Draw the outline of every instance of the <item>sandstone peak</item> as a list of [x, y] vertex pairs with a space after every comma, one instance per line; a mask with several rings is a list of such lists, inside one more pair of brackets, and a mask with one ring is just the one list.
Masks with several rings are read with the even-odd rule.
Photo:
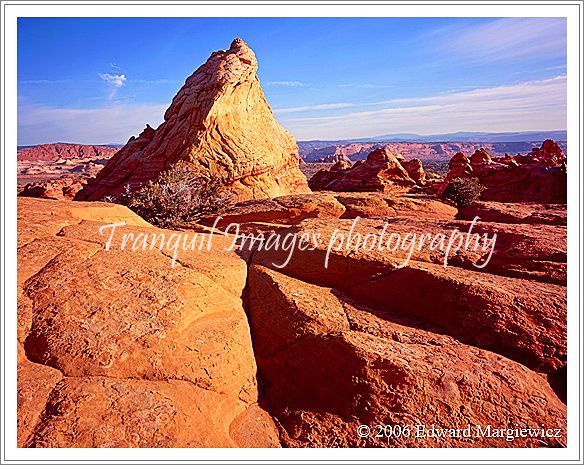
[[460, 152], [457, 152], [451, 159], [449, 162], [449, 166], [460, 164], [468, 164], [469, 160], [464, 153]]
[[132, 138], [108, 163], [91, 184], [78, 194], [76, 200], [101, 200], [104, 196], [121, 194], [126, 184], [135, 187], [154, 178], [177, 162], [183, 160], [198, 174], [207, 178], [220, 178], [241, 200], [310, 192], [306, 179], [299, 169], [298, 149], [295, 140], [276, 120], [266, 100], [257, 75], [258, 63], [253, 51], [242, 39], [236, 38], [228, 50], [215, 52], [189, 77], [173, 99], [164, 116], [164, 121], [157, 129], [147, 128], [136, 138]]
[[350, 169], [352, 167], [352, 163], [350, 161], [342, 160], [338, 160], [330, 169], [330, 171], [342, 171]]
[[255, 57], [255, 56], [252, 50], [244, 40], [240, 38], [235, 38], [232, 42], [230, 46], [230, 50], [240, 51], [244, 51], [245, 53], [249, 53]]
[[403, 159], [400, 154], [394, 152], [387, 146], [376, 148], [376, 149], [369, 153], [367, 157], [367, 161], [373, 163], [385, 163], [392, 162], [396, 161], [401, 158]]
[[565, 155], [559, 145], [554, 140], [548, 139], [541, 144], [543, 145], [539, 148], [534, 148], [528, 156], [529, 156], [542, 163], [546, 165], [558, 165], [566, 161]]
[[488, 151], [483, 148], [478, 148], [473, 154], [470, 159], [471, 164], [484, 163], [488, 164], [492, 162], [491, 156], [490, 155]]

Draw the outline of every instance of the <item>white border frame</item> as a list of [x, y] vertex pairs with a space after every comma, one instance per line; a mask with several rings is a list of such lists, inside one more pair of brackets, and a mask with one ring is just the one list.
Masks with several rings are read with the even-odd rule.
[[[61, 463], [65, 460], [93, 463], [104, 460], [117, 461], [174, 461], [205, 462], [218, 461], [233, 463], [266, 461], [288, 463], [295, 461], [359, 461], [364, 463], [373, 460], [430, 463], [459, 460], [467, 462], [488, 463], [495, 461], [578, 461], [582, 460], [581, 401], [582, 372], [581, 367], [581, 303], [579, 289], [582, 254], [580, 247], [582, 218], [581, 149], [582, 63], [579, 58], [581, 38], [582, 2], [488, 2], [473, 4], [426, 2], [405, 5], [394, 2], [375, 2], [356, 4], [348, 2], [313, 3], [304, 1], [292, 1], [275, 5], [264, 2], [190, 2], [158, 4], [151, 2], [120, 2], [105, 1], [86, 4], [2, 1], [3, 22], [2, 71], [3, 80], [2, 97], [2, 120], [3, 225], [5, 233], [2, 244], [3, 268], [2, 293], [5, 305], [2, 310], [3, 334], [2, 402], [4, 415], [2, 426], [2, 463], [8, 463], [17, 460]], [[16, 448], [16, 213], [17, 90], [17, 17], [75, 17], [79, 16], [128, 17], [385, 17], [566, 17], [568, 32], [568, 152], [570, 156], [568, 174], [568, 383], [568, 447], [564, 449], [272, 449], [93, 449], [20, 449]]]

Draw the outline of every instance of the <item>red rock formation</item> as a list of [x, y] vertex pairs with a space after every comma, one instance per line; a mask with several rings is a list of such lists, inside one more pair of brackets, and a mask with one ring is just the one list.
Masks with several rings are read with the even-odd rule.
[[[309, 179], [308, 183], [310, 188], [314, 190], [335, 190], [331, 187], [344, 175], [344, 169], [339, 169], [343, 167], [335, 165], [334, 165], [329, 169], [322, 169], [318, 171]], [[360, 165], [357, 162], [354, 166]]]
[[561, 148], [555, 141], [549, 139], [544, 141], [541, 147], [532, 149], [528, 156], [532, 158], [538, 162], [546, 165], [550, 165], [554, 166], [559, 165], [566, 162], [566, 158]]
[[[448, 160], [458, 152], [462, 152], [472, 154], [476, 149], [484, 148], [493, 156], [501, 158], [507, 153], [529, 153], [534, 146], [534, 142], [498, 142], [492, 143], [484, 142], [449, 142], [445, 143], [435, 142], [422, 143], [418, 142], [392, 142], [346, 143], [330, 141], [329, 145], [321, 146], [325, 142], [299, 141], [300, 155], [308, 162], [333, 162], [337, 154], [344, 154], [354, 161], [365, 159], [372, 150], [384, 146], [395, 152], [401, 153], [407, 159], [418, 158], [424, 161], [435, 161], [439, 159]], [[566, 142], [558, 142], [559, 147], [565, 151]]]
[[281, 224], [296, 224], [307, 218], [340, 218], [345, 212], [345, 207], [330, 194], [317, 194], [280, 196], [272, 199], [254, 199], [241, 202], [221, 215], [220, 221], [216, 223], [217, 215], [212, 215], [201, 219], [200, 223], [207, 225], [215, 224], [220, 227], [234, 223], [254, 223], [261, 222]]
[[57, 179], [26, 184], [23, 189], [18, 195], [22, 197], [34, 197], [47, 199], [66, 200], [72, 200], [76, 195], [88, 182], [87, 178], [79, 177], [65, 177]]
[[256, 73], [258, 66], [254, 52], [240, 39], [235, 39], [227, 51], [214, 52], [206, 62], [188, 78], [165, 113], [163, 123], [155, 130], [148, 127], [137, 138], [133, 138], [110, 160], [91, 185], [79, 193], [77, 200], [95, 200], [121, 193], [126, 184], [137, 185], [154, 178], [179, 160], [186, 160], [195, 171], [204, 177], [221, 178], [242, 199], [274, 197], [280, 195], [309, 192], [305, 176], [300, 172], [298, 152], [294, 138], [277, 123], [265, 98]]
[[317, 149], [308, 154], [304, 153], [307, 162], [324, 162], [333, 163], [339, 161], [340, 159], [357, 160], [365, 159], [370, 152], [379, 147], [386, 144], [372, 143], [348, 143], [350, 144], [333, 145]]
[[559, 146], [554, 141], [548, 140], [543, 143], [541, 148], [533, 149], [531, 153], [525, 156], [519, 154], [514, 157], [506, 156], [502, 158], [492, 159], [487, 151], [481, 148], [472, 155], [470, 160], [459, 151], [449, 162], [449, 170], [445, 182], [439, 190], [439, 194], [444, 193], [449, 181], [455, 178], [477, 177], [486, 188], [480, 197], [484, 200], [502, 202], [522, 202], [565, 203], [567, 196], [567, 179], [565, 167], [565, 157]]
[[[349, 169], [336, 165], [329, 171], [321, 170], [312, 177], [309, 183], [310, 187], [317, 190], [348, 191], [371, 191], [386, 192], [404, 190], [424, 182], [425, 174], [419, 160], [412, 160], [407, 163], [401, 155], [393, 152], [385, 146], [376, 149], [369, 154], [366, 161], [354, 165]], [[417, 178], [413, 179], [410, 173]]]
[[[551, 424], [565, 432], [565, 407], [542, 377], [513, 361], [490, 352], [465, 345], [440, 331], [436, 333], [392, 312], [391, 297], [379, 306], [366, 306], [367, 297], [350, 298], [341, 290], [307, 283], [262, 266], [251, 265], [249, 278], [248, 307], [257, 362], [266, 383], [264, 406], [280, 421], [282, 442], [289, 447], [537, 447], [541, 445], [537, 440], [519, 438], [510, 445], [504, 438], [474, 438], [470, 441], [454, 438], [439, 440], [412, 435], [375, 438], [375, 432], [367, 438], [354, 434], [359, 424], [420, 424], [451, 428], [490, 424], [497, 428], [505, 428], [510, 424]], [[392, 295], [413, 296], [426, 287], [392, 288]], [[566, 443], [563, 435], [549, 443], [558, 446]], [[437, 304], [432, 312], [438, 314], [450, 307]]]
[[335, 154], [331, 161], [343, 169], [347, 169], [351, 167], [353, 163], [352, 163], [350, 159], [345, 153], [341, 152]]
[[[491, 262], [481, 271], [473, 267], [471, 263], [480, 263], [484, 254], [480, 251], [459, 251], [465, 255], [451, 256], [452, 265], [445, 269], [440, 255], [427, 243], [415, 248], [406, 267], [400, 268], [410, 251], [404, 250], [337, 248], [330, 251], [327, 269], [324, 263], [331, 239], [339, 230], [347, 236], [353, 225], [352, 220], [324, 220], [310, 219], [289, 230], [302, 234], [319, 231], [320, 236], [315, 250], [305, 251], [297, 250], [294, 257], [282, 272], [292, 277], [320, 286], [335, 288], [361, 303], [379, 310], [417, 319], [441, 327], [440, 331], [466, 343], [506, 356], [540, 373], [552, 374], [566, 365], [566, 344], [565, 229], [559, 226], [491, 225], [488, 232], [500, 234]], [[456, 226], [461, 231], [468, 231], [469, 222], [444, 223], [434, 220], [426, 220], [421, 216], [393, 220], [390, 230], [402, 235], [416, 233], [418, 237], [424, 234], [441, 232], [448, 235]], [[269, 267], [285, 260], [286, 251], [257, 251], [253, 256], [253, 262]], [[376, 220], [362, 220], [352, 231], [353, 235], [379, 234], [380, 221]], [[538, 267], [537, 260], [557, 262], [559, 266]], [[545, 319], [546, 325], [532, 324]], [[544, 233], [545, 239], [538, 238]]]
[[246, 281], [246, 263], [233, 252], [224, 251], [231, 241], [215, 236], [216, 251], [186, 249], [180, 258], [181, 264], [172, 269], [167, 249], [121, 250], [122, 233], [115, 235], [109, 251], [103, 250], [107, 238], [98, 232], [101, 225], [124, 222], [124, 232], [146, 235], [165, 233], [146, 223], [126, 208], [119, 205], [20, 198], [18, 202], [18, 336], [19, 366], [18, 377], [19, 447], [279, 447], [277, 432], [270, 416], [257, 405], [258, 395], [255, 363], [248, 324], [241, 298]]
[[[562, 402], [566, 376], [566, 239], [561, 206], [522, 208], [487, 204], [495, 220], [506, 219], [518, 224], [476, 224], [477, 233], [499, 234], [490, 264], [481, 270], [471, 267], [485, 255], [473, 249], [449, 254], [452, 264], [445, 270], [441, 257], [428, 241], [413, 249], [409, 265], [398, 268], [410, 251], [400, 248], [332, 248], [327, 269], [324, 260], [333, 234], [379, 235], [385, 221], [363, 218], [354, 229], [352, 219], [336, 219], [345, 205], [348, 216], [377, 209], [383, 202], [391, 219], [389, 234], [430, 234], [468, 231], [469, 221], [452, 220], [455, 209], [423, 196], [396, 197], [385, 194], [354, 193], [296, 196], [249, 201], [239, 205], [240, 221], [257, 221], [252, 212], [260, 210], [290, 224], [280, 233], [315, 236], [310, 248], [297, 247], [288, 265], [275, 271], [273, 263], [284, 263], [289, 251], [264, 248], [245, 254], [225, 250], [233, 238], [214, 235], [213, 250], [182, 250], [176, 268], [170, 268], [169, 250], [120, 250], [122, 234], [116, 235], [109, 251], [104, 251], [100, 225], [125, 222], [124, 232], [147, 235], [173, 232], [152, 227], [122, 205], [18, 198], [18, 445], [22, 447], [279, 447], [388, 447], [560, 447], [566, 444], [566, 405]], [[431, 439], [412, 436], [362, 438], [355, 432], [359, 424], [433, 424], [439, 428], [464, 428], [468, 424], [504, 428], [518, 426], [561, 428], [560, 438], [540, 439], [487, 437]], [[263, 377], [262, 389], [258, 389], [257, 372]]]
[[422, 195], [398, 196], [390, 194], [358, 192], [354, 193], [340, 193], [335, 195], [327, 193], [318, 193], [306, 195], [293, 195], [274, 198], [243, 201], [221, 214], [221, 218], [217, 221], [217, 214], [201, 218], [198, 223], [208, 226], [215, 225], [221, 227], [234, 223], [244, 226], [253, 226], [258, 227], [262, 224], [271, 225], [294, 225], [308, 219], [318, 218], [335, 220], [341, 218], [394, 218], [398, 217], [453, 220], [457, 214], [457, 209], [452, 206], [433, 198]]
[[[491, 158], [493, 162], [510, 166], [519, 166], [518, 161], [517, 163], [516, 158], [508, 154], [506, 154], [502, 157], [493, 157]], [[521, 158], [521, 154], [518, 154], [518, 157]]]
[[353, 166], [352, 162], [345, 160], [340, 160], [335, 163], [330, 169], [330, 171], [344, 171], [349, 169]]
[[470, 206], [459, 209], [457, 217], [463, 220], [471, 220], [477, 216], [481, 218], [481, 221], [500, 223], [523, 224], [540, 224], [561, 225], [565, 226], [567, 223], [567, 211], [566, 204], [512, 203], [487, 202], [478, 202]]
[[53, 143], [51, 144], [43, 144], [19, 149], [17, 155], [18, 161], [56, 161], [60, 159], [95, 158], [109, 158], [119, 150], [119, 147], [114, 147], [99, 145], [90, 145], [59, 143]]
[[425, 183], [426, 179], [426, 174], [423, 168], [422, 160], [416, 159], [412, 159], [407, 161], [405, 160], [401, 161], [402, 166], [404, 167], [410, 176], [416, 183], [416, 184], [421, 185]]
[[446, 178], [447, 181], [459, 177], [472, 177], [473, 169], [470, 163], [470, 160], [461, 152], [457, 152], [452, 158], [449, 162], [449, 170], [448, 174]]
[[341, 218], [353, 218], [357, 217], [366, 218], [389, 218], [404, 217], [445, 219], [454, 219], [457, 213], [455, 208], [436, 199], [421, 195], [398, 196], [379, 193], [342, 193], [337, 195], [337, 200], [347, 209]]
[[470, 159], [471, 166], [474, 165], [480, 165], [493, 163], [490, 155], [484, 148], [480, 148], [474, 152]]

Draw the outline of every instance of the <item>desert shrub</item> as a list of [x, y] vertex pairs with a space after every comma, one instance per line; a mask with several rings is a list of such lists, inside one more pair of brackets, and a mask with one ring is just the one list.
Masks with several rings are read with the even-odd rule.
[[437, 179], [441, 179], [444, 177], [439, 174], [435, 172], [430, 171], [426, 171], [426, 179], [430, 180]]
[[127, 186], [125, 192], [122, 196], [122, 200], [129, 208], [148, 221], [160, 227], [180, 227], [205, 215], [220, 213], [234, 204], [234, 196], [230, 191], [226, 190], [222, 181], [218, 179], [207, 179], [199, 176], [184, 162], [179, 161], [170, 168], [159, 175], [155, 180], [151, 180], [134, 190]]
[[465, 207], [471, 205], [480, 199], [480, 197], [485, 188], [480, 182], [479, 178], [459, 178], [455, 178], [450, 181], [444, 193], [445, 197], [452, 200], [459, 207]]

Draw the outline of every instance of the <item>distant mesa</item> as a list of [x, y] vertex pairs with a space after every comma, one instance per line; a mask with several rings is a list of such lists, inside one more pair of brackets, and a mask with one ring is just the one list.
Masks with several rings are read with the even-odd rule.
[[[528, 153], [532, 150], [540, 147], [545, 138], [537, 139], [531, 139], [546, 133], [522, 133], [524, 138], [518, 141], [519, 135], [515, 135], [516, 140], [503, 142], [503, 135], [492, 134], [493, 139], [482, 141], [454, 140], [441, 142], [437, 141], [383, 141], [356, 142], [351, 140], [337, 141], [298, 141], [300, 156], [307, 162], [315, 162], [334, 163], [339, 154], [345, 155], [353, 162], [366, 159], [368, 154], [373, 150], [380, 147], [387, 146], [392, 150], [401, 154], [407, 159], [418, 158], [424, 161], [448, 160], [458, 152], [471, 153], [480, 148], [484, 148], [493, 156], [502, 156], [506, 153]], [[565, 142], [560, 140], [557, 144], [565, 154], [567, 147]]]
[[63, 143], [52, 143], [48, 144], [44, 144], [27, 147], [22, 147], [18, 149], [17, 157], [18, 161], [52, 161], [67, 160], [85, 158], [109, 158], [119, 150], [119, 147], [107, 145], [90, 145]]
[[186, 161], [202, 177], [220, 179], [235, 192], [239, 200], [275, 197], [288, 194], [310, 192], [305, 176], [300, 172], [298, 149], [294, 138], [276, 120], [262, 90], [257, 74], [258, 65], [255, 55], [243, 40], [235, 39], [228, 50], [214, 52], [205, 63], [190, 76], [174, 98], [164, 117], [164, 122], [156, 129], [147, 126], [137, 138], [133, 137], [106, 165], [93, 182], [76, 195], [78, 200], [99, 200], [107, 196], [120, 194], [126, 185], [134, 187], [154, 178], [180, 160]]

